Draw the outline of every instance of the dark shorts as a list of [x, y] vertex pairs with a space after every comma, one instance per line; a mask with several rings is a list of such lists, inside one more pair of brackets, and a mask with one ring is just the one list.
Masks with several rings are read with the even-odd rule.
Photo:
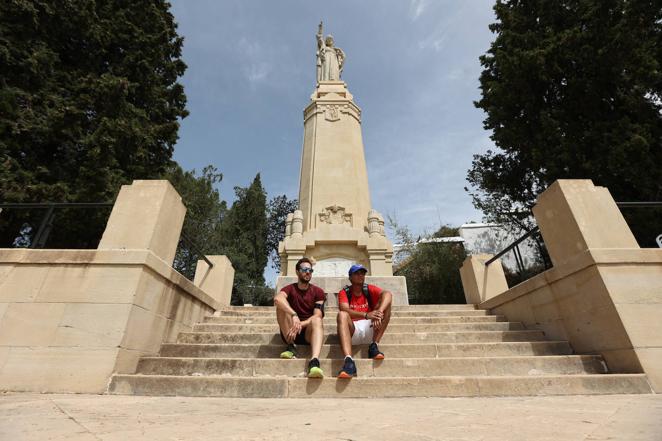
[[[294, 344], [301, 345], [311, 345], [305, 339], [305, 327], [296, 337], [294, 341]], [[280, 334], [282, 341], [287, 344], [285, 337], [281, 330]]]

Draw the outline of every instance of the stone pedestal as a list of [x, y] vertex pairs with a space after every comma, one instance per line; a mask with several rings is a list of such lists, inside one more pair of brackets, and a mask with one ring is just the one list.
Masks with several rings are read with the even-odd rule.
[[[316, 276], [346, 278], [347, 271], [353, 263], [359, 263], [368, 268], [370, 276], [392, 277], [392, 245], [385, 235], [383, 217], [371, 207], [361, 128], [361, 112], [343, 81], [323, 81], [318, 84], [304, 113], [304, 137], [301, 167], [299, 199], [300, 209], [288, 215], [285, 238], [278, 246], [281, 260], [281, 276], [295, 276], [295, 262], [305, 256], [314, 259]], [[405, 288], [404, 296], [406, 300], [406, 284], [399, 284]]]
[[591, 180], [558, 180], [540, 195], [533, 211], [554, 266], [567, 262], [579, 254], [589, 249], [609, 248], [618, 249], [637, 249], [639, 246], [607, 188], [594, 186]]
[[466, 300], [468, 304], [479, 304], [508, 290], [508, 286], [501, 263], [498, 259], [486, 267], [484, 263], [494, 256], [487, 254], [481, 254], [468, 256], [460, 269], [461, 278]]
[[223, 255], [206, 256], [212, 262], [213, 266], [211, 269], [205, 260], [198, 260], [194, 278], [194, 285], [202, 289], [221, 306], [229, 306], [230, 304], [235, 270], [227, 256]]
[[180, 196], [169, 182], [165, 180], [135, 180], [132, 184], [122, 186], [108, 220], [106, 228], [97, 249], [145, 249], [151, 251], [169, 265], [173, 263], [186, 211]]

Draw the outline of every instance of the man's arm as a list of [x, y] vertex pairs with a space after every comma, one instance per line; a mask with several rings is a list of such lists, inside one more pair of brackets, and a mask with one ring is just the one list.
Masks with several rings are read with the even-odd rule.
[[[381, 290], [379, 294], [379, 299], [376, 307], [369, 316], [372, 321], [374, 330], [379, 330], [381, 326], [381, 323], [384, 317], [384, 313], [387, 307], [391, 304], [392, 294], [390, 291], [385, 290]], [[370, 292], [369, 295], [373, 295]]]
[[368, 313], [357, 311], [352, 310], [347, 302], [341, 302], [343, 303], [339, 303], [339, 310], [347, 312], [349, 314], [350, 318], [364, 319], [369, 318], [370, 312]]
[[274, 298], [274, 304], [278, 310], [279, 310], [292, 317], [292, 326], [289, 331], [287, 337], [295, 336], [299, 334], [302, 328], [302, 324], [295, 310], [292, 308], [287, 300], [287, 293], [281, 290]]
[[[310, 324], [310, 323], [314, 317], [318, 317], [322, 319], [323, 319], [323, 314], [321, 310], [317, 307], [315, 307], [313, 311], [313, 315], [309, 318], [308, 319], [301, 322], [302, 327], [305, 327]], [[324, 301], [319, 301], [315, 303], [317, 304], [315, 305], [323, 305]]]
[[298, 315], [291, 306], [287, 300], [287, 293], [281, 290], [274, 298], [274, 304], [276, 308], [286, 313], [291, 316]]

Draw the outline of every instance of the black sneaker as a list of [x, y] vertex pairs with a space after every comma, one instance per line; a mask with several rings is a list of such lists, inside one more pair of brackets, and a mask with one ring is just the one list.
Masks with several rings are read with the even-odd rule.
[[308, 365], [308, 378], [323, 378], [323, 372], [320, 366], [319, 360], [316, 358], [312, 358], [314, 359], [311, 359]]
[[286, 350], [280, 354], [280, 358], [285, 359], [293, 359], [297, 358], [296, 346], [293, 344], [289, 344]]
[[376, 360], [380, 360], [385, 358], [384, 353], [380, 352], [378, 346], [376, 342], [372, 342], [369, 347], [368, 353], [369, 357]]
[[339, 372], [337, 376], [338, 378], [342, 378], [347, 379], [356, 376], [357, 372], [356, 366], [354, 360], [350, 357], [345, 357], [343, 368]]

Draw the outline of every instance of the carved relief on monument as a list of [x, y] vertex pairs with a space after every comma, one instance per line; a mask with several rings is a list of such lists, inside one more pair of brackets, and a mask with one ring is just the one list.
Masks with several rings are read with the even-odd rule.
[[321, 114], [323, 113], [326, 120], [331, 122], [340, 120], [342, 115], [340, 114], [348, 115], [354, 118], [360, 123], [361, 121], [361, 111], [357, 106], [352, 103], [341, 104], [325, 104], [318, 102], [318, 105], [309, 106], [304, 112], [304, 121], [307, 121], [311, 117], [317, 114]]
[[325, 120], [333, 122], [333, 121], [337, 121], [340, 119], [339, 110], [339, 106], [337, 105], [327, 105], [322, 107], [325, 111]]
[[333, 205], [325, 208], [326, 209], [318, 214], [319, 223], [322, 224], [326, 223], [329, 224], [347, 224], [352, 227], [353, 223], [353, 218], [352, 214], [346, 212], [345, 208], [337, 205]]

